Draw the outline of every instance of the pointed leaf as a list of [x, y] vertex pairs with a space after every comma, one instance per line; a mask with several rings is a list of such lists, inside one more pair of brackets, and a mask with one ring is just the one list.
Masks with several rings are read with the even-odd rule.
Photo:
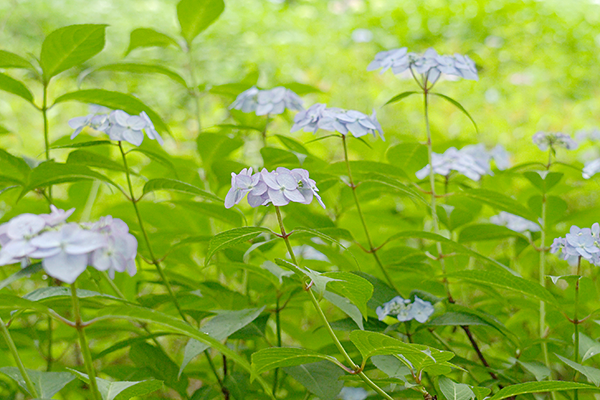
[[455, 195], [462, 197], [467, 197], [481, 202], [499, 210], [508, 212], [517, 215], [534, 222], [538, 222], [538, 217], [530, 210], [519, 202], [501, 193], [486, 189], [470, 189]]
[[22, 57], [18, 55], [4, 50], [0, 50], [0, 68], [19, 68], [28, 69], [36, 71], [33, 65], [28, 61]]
[[29, 89], [21, 82], [5, 74], [0, 73], [0, 89], [7, 92], [18, 96], [33, 104], [34, 100], [33, 96]]
[[557, 357], [563, 362], [582, 374], [586, 376], [590, 382], [594, 384], [595, 386], [600, 387], [600, 370], [589, 366], [585, 366], [570, 360], [555, 353], [556, 357]]
[[335, 400], [343, 386], [343, 381], [338, 379], [344, 375], [344, 371], [338, 367], [326, 361], [290, 367], [284, 367], [284, 372], [289, 375], [304, 386], [307, 390], [322, 400]]
[[388, 105], [393, 103], [398, 102], [409, 96], [413, 94], [418, 94], [421, 92], [413, 91], [406, 91], [395, 96], [386, 102], [384, 105]]
[[[96, 377], [99, 390], [103, 400], [128, 400], [154, 392], [161, 389], [164, 384], [158, 380], [134, 381], [121, 381], [113, 382]], [[89, 384], [89, 379], [88, 375], [72, 369], [69, 370], [81, 380]]]
[[465, 108], [457, 101], [448, 96], [438, 93], [432, 93], [430, 94], [435, 95], [444, 99], [455, 106], [456, 107], [461, 111], [470, 119], [474, 126], [478, 133], [478, 129], [477, 125], [474, 120]]
[[34, 274], [38, 272], [43, 268], [40, 262], [29, 265], [22, 269], [0, 282], [0, 290], [4, 288], [14, 282], [22, 278], [27, 277]]
[[345, 297], [340, 296], [327, 290], [323, 293], [323, 297], [337, 307], [347, 315], [355, 322], [359, 329], [364, 330], [363, 317], [362, 313], [357, 306], [353, 304]]
[[490, 400], [499, 400], [523, 394], [561, 391], [572, 390], [591, 390], [598, 391], [599, 389], [593, 386], [587, 384], [565, 381], [541, 381], [539, 382], [529, 382], [517, 384], [505, 387], [492, 396], [487, 399]]
[[259, 351], [252, 354], [252, 366], [256, 373], [259, 374], [276, 368], [287, 367], [318, 362], [322, 360], [327, 360], [337, 365], [339, 362], [334, 357], [316, 352], [308, 349], [298, 348], [271, 347]]
[[84, 150], [76, 150], [68, 154], [67, 164], [72, 164], [83, 165], [89, 167], [93, 167], [122, 172], [125, 172], [126, 170], [122, 164], [116, 162], [111, 159], [100, 154]]
[[181, 29], [181, 34], [185, 39], [189, 46], [196, 37], [214, 23], [224, 10], [225, 6], [223, 0], [181, 0], [177, 6], [177, 15]]
[[202, 197], [208, 200], [223, 202], [220, 198], [213, 194], [196, 187], [196, 186], [181, 181], [163, 178], [149, 180], [144, 186], [143, 191], [144, 195], [155, 191], [162, 190], [172, 191], [189, 194]]
[[212, 257], [217, 251], [234, 246], [241, 243], [246, 242], [253, 239], [261, 233], [273, 233], [272, 231], [266, 228], [258, 227], [244, 227], [240, 228], [237, 228], [220, 233], [213, 237], [210, 241], [209, 246], [205, 260], [205, 266], [208, 265]]
[[455, 382], [445, 376], [441, 376], [438, 381], [440, 389], [446, 400], [470, 400], [476, 398], [475, 394], [468, 385]]
[[86, 76], [97, 71], [104, 71], [125, 72], [141, 74], [158, 74], [163, 75], [187, 88], [187, 82], [182, 76], [168, 68], [157, 65], [133, 63], [116, 63], [114, 64], [109, 64], [96, 68], [88, 73]]
[[328, 290], [350, 300], [360, 311], [365, 318], [367, 313], [367, 303], [373, 294], [373, 285], [365, 279], [355, 274], [348, 272], [330, 272], [323, 274], [327, 277], [336, 279], [328, 284]]
[[173, 45], [179, 48], [179, 45], [175, 39], [167, 35], [150, 28], [139, 28], [132, 31], [130, 35], [130, 43], [125, 55], [129, 54], [133, 50], [140, 47], [166, 47]]
[[[76, 378], [68, 372], [45, 372], [27, 369], [27, 374], [30, 378], [38, 394], [42, 398], [51, 398], [69, 383]], [[14, 367], [2, 367], [0, 371], [16, 381], [24, 390], [28, 392], [27, 386], [18, 368]]]
[[598, 354], [600, 354], [600, 343], [592, 339], [583, 333], [579, 333], [580, 339], [579, 344], [580, 342], [580, 353], [582, 358], [582, 362], [584, 362], [588, 359], [593, 357]]

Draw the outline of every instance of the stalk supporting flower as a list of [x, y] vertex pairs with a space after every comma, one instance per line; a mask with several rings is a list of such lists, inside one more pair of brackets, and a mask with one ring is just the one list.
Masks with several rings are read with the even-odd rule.
[[[388, 400], [393, 400], [393, 398], [389, 395], [369, 378], [366, 375], [353, 361], [335, 334], [310, 286], [305, 288], [305, 291], [309, 294], [311, 301], [326, 329], [333, 341], [335, 345], [351, 368], [353, 370], [360, 376], [363, 381], [384, 398]], [[281, 232], [281, 236], [284, 240], [291, 259], [296, 266], [298, 264], [289, 240], [289, 235], [286, 233], [279, 207], [276, 206], [276, 212]]]
[[82, 353], [90, 384], [90, 389], [92, 393], [92, 400], [103, 400], [99, 392], [96, 378], [96, 374], [92, 358], [84, 328], [80, 310], [79, 300], [77, 296], [76, 282], [71, 285], [71, 293], [73, 312], [77, 331], [79, 338], [80, 349]]
[[30, 394], [34, 398], [38, 398], [39, 396], [35, 387], [29, 376], [25, 367], [21, 359], [16, 346], [4, 321], [0, 317], [0, 329], [4, 338], [17, 366]]
[[400, 293], [397, 288], [391, 277], [385, 268], [377, 253], [377, 249], [373, 245], [360, 205], [356, 191], [357, 186], [354, 183], [349, 160], [346, 140], [346, 135], [342, 135], [342, 139], [344, 151], [345, 162], [347, 167], [348, 177], [350, 181], [350, 185], [357, 210], [361, 222], [366, 236], [369, 248], [369, 252], [371, 253], [386, 279], [392, 288], [398, 293]]
[[[573, 362], [578, 363], [579, 361], [579, 324], [580, 322], [578, 318], [579, 296], [579, 291], [581, 268], [581, 262], [582, 256], [578, 256], [577, 268], [575, 289], [574, 310], [574, 316], [573, 320], [574, 328], [574, 357]], [[574, 390], [574, 400], [578, 400], [578, 390]], [[573, 380], [577, 382], [578, 372], [576, 372], [573, 379]]]
[[187, 319], [178, 301], [171, 285], [154, 253], [147, 233], [144, 224], [141, 214], [137, 205], [137, 199], [135, 198], [125, 151], [124, 151], [121, 140], [119, 142], [119, 148], [121, 153], [129, 190], [130, 199], [135, 211], [141, 231], [151, 258], [152, 263], [155, 267], [167, 289], [170, 296], [175, 306], [183, 320], [187, 322]]

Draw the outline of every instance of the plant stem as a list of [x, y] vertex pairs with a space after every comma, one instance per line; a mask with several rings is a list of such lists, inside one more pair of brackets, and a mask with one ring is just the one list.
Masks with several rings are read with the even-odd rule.
[[170, 296], [177, 310], [184, 321], [188, 322], [178, 301], [171, 285], [154, 253], [140, 213], [134, 193], [126, 157], [121, 141], [119, 141], [119, 148], [121, 152], [127, 180], [131, 202], [134, 208], [142, 234], [144, 238], [147, 248], [150, 254], [152, 263], [155, 267], [167, 289]]
[[364, 216], [362, 212], [356, 191], [357, 187], [354, 183], [349, 160], [346, 137], [345, 135], [341, 135], [343, 144], [344, 156], [351, 188], [356, 207], [366, 236], [369, 248], [369, 252], [371, 253], [390, 286], [398, 293], [400, 293], [389, 274], [383, 265], [377, 253], [377, 249], [373, 245], [366, 223]]
[[[281, 325], [280, 316], [280, 293], [278, 289], [276, 296], [276, 307], [275, 311], [276, 323], [277, 347], [282, 347]], [[274, 372], [274, 379], [272, 392], [274, 397], [277, 389], [278, 381], [278, 376], [279, 368], [276, 368]]]
[[[433, 157], [431, 133], [428, 111], [428, 88], [423, 88], [424, 100], [424, 116], [427, 138], [427, 144], [429, 168], [429, 176], [431, 196], [431, 208], [434, 231], [435, 234], [440, 235], [439, 221], [437, 211], [435, 185], [435, 174], [433, 168], [432, 159]], [[443, 282], [449, 301], [453, 302], [449, 287], [448, 281], [446, 277], [446, 271], [445, 260], [439, 256], [443, 255], [442, 246], [440, 242], [436, 242], [436, 246], [439, 260], [443, 275], [444, 275]]]
[[196, 111], [196, 119], [198, 127], [198, 133], [200, 133], [202, 124], [201, 123], [201, 112], [200, 95], [199, 91], [195, 77], [195, 63], [193, 57], [191, 44], [187, 51], [189, 62], [190, 81], [192, 85], [191, 92], [194, 99]]
[[[582, 257], [580, 256], [578, 257], [577, 272], [577, 279], [575, 287], [575, 292], [574, 307], [575, 305], [574, 314], [574, 360], [575, 364], [579, 362], [579, 322], [578, 318], [579, 296], [579, 288], [581, 269], [581, 261]], [[578, 390], [574, 390], [574, 399], [578, 400]], [[577, 372], [574, 376], [574, 381], [577, 381], [578, 375]]]
[[41, 111], [42, 111], [44, 126], [44, 130], [45, 152], [46, 160], [50, 159], [49, 131], [49, 127], [47, 115], [47, 96], [48, 82], [43, 82], [43, 102]]
[[39, 397], [38, 393], [29, 376], [21, 359], [16, 346], [4, 321], [0, 317], [0, 328], [10, 351], [16, 363], [22, 377], [25, 382], [29, 392], [29, 394], [35, 398]]
[[74, 318], [79, 338], [80, 347], [88, 375], [93, 400], [102, 400], [101, 396], [98, 389], [95, 370], [93, 364], [92, 358], [84, 328], [82, 325], [82, 320], [79, 301], [77, 295], [76, 283], [71, 284], [71, 294]]
[[[384, 398], [388, 400], [393, 400], [393, 398], [384, 391], [376, 384], [368, 378], [360, 368], [360, 367], [355, 364], [335, 334], [310, 286], [309, 288], [305, 288], [305, 290], [309, 295], [312, 303], [331, 338], [338, 349], [346, 361], [354, 371], [356, 371], [363, 381]], [[292, 261], [298, 266], [298, 264], [294, 254], [289, 240], [289, 236], [286, 233], [279, 207], [275, 207], [278, 220], [281, 231], [281, 235], [285, 242]]]
[[263, 143], [263, 147], [267, 147], [267, 130], [270, 120], [270, 116], [268, 113], [267, 115], [264, 128], [262, 132], [261, 131], [261, 135]]
[[[539, 284], [545, 288], [546, 286], [546, 248], [547, 214], [547, 204], [546, 193], [544, 192], [542, 196], [542, 213], [541, 220], [542, 223], [540, 248], [541, 248], [540, 256], [539, 275]], [[544, 301], [540, 301], [539, 314], [539, 334], [541, 341], [542, 352], [545, 364], [550, 370], [550, 363], [547, 343], [544, 340], [546, 333], [546, 305]], [[545, 168], [549, 170], [551, 163], [551, 151], [550, 149], [548, 163]], [[550, 375], [548, 379], [552, 379]]]

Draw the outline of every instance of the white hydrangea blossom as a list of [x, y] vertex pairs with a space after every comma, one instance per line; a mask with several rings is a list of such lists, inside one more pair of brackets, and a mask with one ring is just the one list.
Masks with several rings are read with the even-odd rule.
[[519, 216], [506, 212], [502, 211], [497, 215], [491, 217], [490, 222], [495, 225], [506, 226], [507, 228], [516, 232], [522, 233], [526, 231], [532, 232], [536, 232], [540, 231], [540, 226], [533, 222]]
[[284, 87], [278, 87], [268, 90], [260, 90], [253, 86], [239, 95], [229, 108], [239, 110], [246, 113], [255, 112], [257, 116], [268, 115], [275, 115], [282, 114], [286, 109], [298, 111], [303, 110], [303, 106], [301, 98], [291, 90]]

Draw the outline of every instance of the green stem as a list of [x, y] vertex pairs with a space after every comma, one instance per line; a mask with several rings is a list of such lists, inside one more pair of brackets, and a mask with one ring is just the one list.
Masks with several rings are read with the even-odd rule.
[[141, 214], [137, 205], [137, 201], [134, 195], [133, 187], [126, 157], [121, 141], [119, 141], [119, 148], [121, 152], [124, 167], [128, 185], [130, 198], [136, 214], [140, 228], [146, 244], [146, 246], [150, 254], [151, 260], [165, 285], [172, 300], [177, 310], [184, 321], [188, 322], [178, 301], [171, 285], [154, 253], [146, 230], [143, 221]]
[[83, 323], [80, 310], [79, 300], [77, 296], [76, 282], [71, 285], [71, 293], [73, 312], [81, 350], [88, 375], [93, 400], [102, 400], [101, 396], [98, 389], [95, 370], [93, 364], [92, 358], [84, 328], [82, 324]]
[[[310, 287], [305, 289], [309, 295], [312, 303], [332, 340], [339, 351], [350, 366], [352, 370], [356, 371], [363, 381], [384, 398], [388, 400], [392, 400], [394, 399], [390, 396], [364, 374], [360, 368], [360, 367], [355, 364], [335, 334], [324, 313], [318, 301]], [[297, 262], [290, 243], [289, 238], [285, 230], [279, 207], [275, 207], [278, 220], [281, 231], [281, 235], [285, 242], [292, 261], [298, 266]]]
[[[542, 224], [540, 244], [541, 250], [540, 254], [539, 277], [539, 284], [544, 287], [546, 287], [546, 246], [547, 224], [547, 202], [546, 193], [543, 193], [542, 198], [542, 214], [541, 219]], [[544, 340], [546, 333], [546, 305], [544, 301], [540, 301], [539, 314], [539, 334], [541, 341], [542, 352], [545, 364], [550, 370], [550, 364], [548, 348], [547, 344]], [[551, 165], [551, 148], [549, 154], [548, 164], [546, 165], [546, 169], [549, 170]], [[552, 393], [554, 400], [555, 398], [554, 392]], [[547, 378], [551, 380], [551, 375]]]
[[[431, 208], [434, 231], [437, 235], [440, 235], [439, 221], [437, 213], [435, 182], [435, 175], [432, 162], [433, 155], [431, 133], [428, 110], [428, 90], [426, 87], [423, 91], [424, 97], [424, 116], [427, 138], [427, 146], [429, 167], [429, 176], [431, 195]], [[446, 270], [445, 261], [443, 258], [443, 252], [441, 242], [436, 242], [436, 246], [439, 260], [443, 275], [444, 275], [443, 282], [449, 301], [454, 302], [450, 292], [448, 281], [446, 277]]]
[[[45, 154], [46, 160], [50, 160], [50, 155], [49, 132], [49, 124], [47, 114], [48, 107], [47, 106], [47, 96], [48, 82], [44, 81], [43, 86], [43, 102], [41, 112], [42, 110], [44, 128], [44, 132]], [[51, 184], [48, 188], [48, 200], [52, 205], [52, 187]]]
[[29, 376], [21, 359], [16, 346], [4, 321], [0, 317], [0, 328], [10, 351], [20, 372], [22, 377], [25, 382], [29, 392], [29, 394], [35, 398], [39, 397], [35, 387]]
[[373, 245], [367, 226], [364, 216], [362, 212], [356, 191], [357, 187], [354, 183], [349, 160], [347, 145], [346, 136], [342, 134], [342, 139], [344, 152], [344, 156], [351, 188], [353, 196], [359, 217], [362, 224], [369, 247], [369, 251], [373, 256], [377, 264], [391, 287], [398, 293], [400, 293], [389, 274], [383, 265], [377, 253], [377, 249]]
[[[276, 307], [275, 311], [276, 323], [277, 347], [282, 347], [281, 323], [280, 318], [280, 295], [281, 295], [279, 291], [277, 291], [276, 298]], [[275, 397], [278, 383], [278, 377], [279, 369], [277, 368], [274, 372], [274, 379], [272, 392]]]
[[[574, 314], [574, 362], [577, 363], [579, 362], [579, 341], [580, 343], [579, 334], [579, 322], [578, 318], [579, 296], [579, 288], [581, 269], [581, 261], [582, 257], [580, 255], [578, 258], [577, 273], [577, 279], [575, 287], [575, 292], [574, 307], [575, 305]], [[574, 390], [574, 399], [578, 400], [578, 390]], [[577, 372], [574, 377], [574, 381], [577, 381], [578, 375]]]
[[270, 116], [268, 113], [267, 115], [264, 128], [261, 133], [261, 135], [263, 143], [263, 147], [267, 147], [267, 130], [270, 120]]
[[196, 119], [198, 127], [198, 134], [201, 130], [201, 112], [200, 95], [199, 91], [195, 77], [195, 63], [193, 57], [191, 45], [187, 50], [189, 60], [189, 64], [190, 80], [192, 85], [191, 92], [194, 99], [196, 111]]

